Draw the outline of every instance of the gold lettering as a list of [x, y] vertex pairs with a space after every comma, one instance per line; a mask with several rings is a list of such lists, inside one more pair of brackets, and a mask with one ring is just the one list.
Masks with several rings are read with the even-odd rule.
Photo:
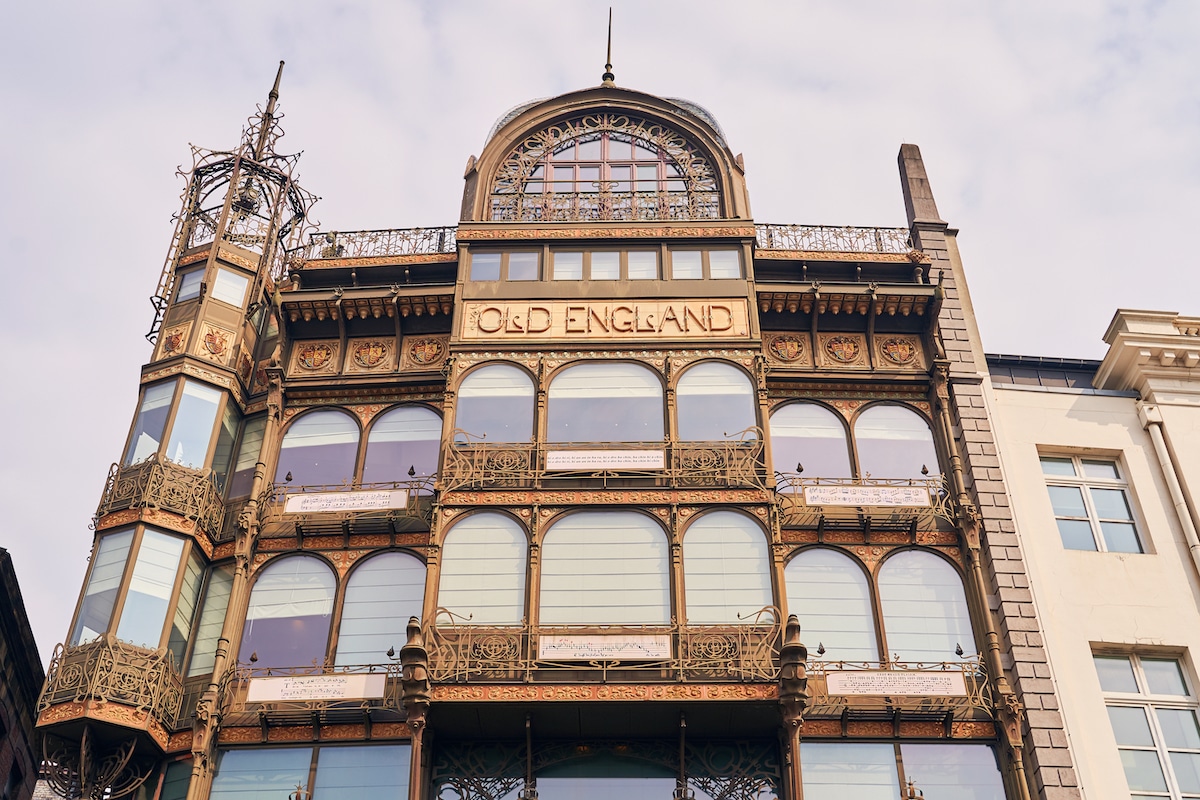
[[[718, 332], [730, 330], [733, 326], [733, 316], [731, 308], [726, 305], [711, 304], [709, 307], [709, 319], [710, 325], [709, 330], [712, 332]], [[724, 312], [725, 318], [723, 322], [718, 323], [716, 312]]]
[[658, 327], [660, 333], [668, 322], [672, 322], [680, 333], [687, 330], [681, 322], [672, 306], [668, 305], [663, 313], [661, 322]]
[[709, 330], [705, 318], [705, 310], [702, 308], [698, 313], [691, 305], [684, 305], [683, 331], [690, 331], [689, 320], [694, 321], [698, 329], [704, 331]]
[[[586, 318], [587, 306], [567, 306], [565, 325], [565, 333], [586, 333]], [[584, 314], [584, 319], [579, 318], [578, 314]]]
[[[545, 333], [551, 328], [552, 322], [552, 313], [549, 308], [542, 306], [530, 306], [527, 313], [527, 333]], [[535, 314], [539, 314], [544, 315], [541, 321], [535, 322]]]
[[636, 306], [635, 315], [638, 320], [636, 327], [636, 332], [655, 332], [655, 322], [654, 324], [655, 314], [652, 312], [647, 312], [644, 318], [641, 318], [641, 308]]
[[[614, 307], [611, 314], [611, 326], [613, 331], [618, 332], [629, 332], [633, 331], [636, 317], [634, 309], [628, 306], [623, 305]], [[628, 315], [618, 320], [618, 314]]]
[[588, 306], [588, 316], [587, 329], [589, 333], [593, 331], [592, 321], [596, 321], [597, 328], [605, 332], [609, 332], [608, 313], [608, 308], [604, 307], [604, 315], [598, 313], [595, 307]]
[[509, 313], [508, 323], [505, 327], [505, 333], [512, 333], [525, 332], [525, 328], [521, 325], [521, 314]]
[[[506, 314], [501, 308], [490, 306], [480, 310], [478, 317], [478, 327], [481, 332], [488, 333], [496, 333], [501, 331], [505, 327], [506, 319]], [[495, 319], [494, 324], [486, 315], [493, 314]]]

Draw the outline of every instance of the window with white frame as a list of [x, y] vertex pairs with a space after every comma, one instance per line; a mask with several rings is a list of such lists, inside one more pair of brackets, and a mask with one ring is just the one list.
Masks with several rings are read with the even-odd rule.
[[1067, 549], [1135, 553], [1144, 552], [1136, 526], [1128, 493], [1128, 487], [1115, 460], [1071, 455], [1041, 455], [1040, 461], [1063, 545]]
[[1095, 654], [1094, 659], [1113, 732], [1132, 798], [1200, 798], [1200, 723], [1197, 718], [1197, 701], [1180, 661], [1175, 658], [1133, 654], [1125, 655]]

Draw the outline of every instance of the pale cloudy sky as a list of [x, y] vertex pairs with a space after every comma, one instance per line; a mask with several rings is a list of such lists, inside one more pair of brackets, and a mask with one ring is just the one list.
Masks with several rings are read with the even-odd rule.
[[[174, 167], [189, 162], [188, 144], [232, 148], [246, 117], [264, 100], [278, 60], [285, 59], [282, 152], [302, 151], [301, 184], [324, 198], [315, 211], [324, 228], [345, 230], [454, 224], [460, 203], [462, 169], [499, 115], [518, 103], [599, 83], [608, 0], [344, 3], [313, 0], [169, 3], [136, 0], [96, 3], [8, 3], [0, 59], [0, 222], [6, 302], [0, 333], [6, 376], [0, 394], [6, 425], [0, 436], [0, 485], [5, 509], [0, 545], [11, 549], [44, 661], [65, 635], [86, 565], [90, 518], [134, 411], [138, 370], [151, 351], [143, 338], [182, 186]], [[742, 2], [614, 0], [614, 65], [618, 85], [699, 102], [718, 118], [734, 151], [744, 153], [755, 218], [760, 222], [900, 226], [905, 222], [895, 159], [900, 142], [920, 144], [943, 218], [957, 228], [986, 348], [990, 352], [1101, 357], [1103, 331], [1117, 306], [1200, 313], [1194, 237], [1200, 194], [1200, 5], [1192, 0], [1021, 0], [966, 2], [961, 0]]]

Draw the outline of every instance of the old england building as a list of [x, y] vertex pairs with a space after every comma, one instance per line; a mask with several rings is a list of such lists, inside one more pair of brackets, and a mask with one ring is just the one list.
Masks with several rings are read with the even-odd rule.
[[[617, 87], [608, 73], [600, 86], [517, 107], [500, 119], [468, 169], [456, 227], [324, 233], [305, 226], [313, 198], [295, 182], [296, 158], [277, 154], [276, 88], [235, 151], [197, 151], [155, 301], [153, 360], [144, 367], [127, 443], [103, 488], [89, 573], [65, 642], [55, 653], [38, 710], [50, 781], [63, 795], [206, 800], [409, 797], [474, 800], [613, 796], [747, 800], [762, 798], [1066, 798], [1078, 796], [1074, 767], [989, 418], [988, 369], [975, 331], [953, 230], [939, 216], [917, 147], [901, 146], [899, 165], [908, 229], [756, 224], [751, 216], [742, 161], [701, 106]], [[1069, 450], [1053, 450], [1056, 465], [1090, 468]]]

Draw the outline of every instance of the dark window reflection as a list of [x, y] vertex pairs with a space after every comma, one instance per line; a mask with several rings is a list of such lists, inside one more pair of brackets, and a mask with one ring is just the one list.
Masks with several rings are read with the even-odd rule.
[[878, 405], [867, 409], [855, 421], [854, 429], [861, 476], [884, 479], [919, 479], [927, 476], [921, 471], [925, 467], [930, 478], [941, 473], [929, 426], [916, 412], [897, 405]]
[[[355, 421], [347, 414], [332, 410], [323, 410], [306, 414], [295, 421], [288, 429], [283, 440], [275, 480], [277, 484], [288, 483], [295, 486], [312, 485], [332, 485], [348, 483], [353, 479], [358, 446], [359, 429]], [[293, 476], [291, 481], [286, 481], [289, 473]]]
[[251, 595], [245, 628], [239, 652], [239, 662], [248, 663], [252, 654], [257, 653], [256, 667], [295, 667], [324, 662], [334, 599], [335, 578], [329, 567], [319, 559], [305, 556], [293, 556], [278, 560], [264, 569], [256, 581]]
[[678, 434], [681, 441], [717, 441], [731, 437], [737, 438], [739, 433], [755, 426], [755, 397], [749, 378], [746, 374], [732, 365], [713, 362], [706, 362], [688, 369], [679, 380], [676, 394], [677, 400]]
[[852, 473], [845, 426], [833, 411], [813, 403], [793, 403], [781, 407], [770, 416], [770, 428], [772, 455], [775, 472], [787, 475], [795, 475], [799, 464], [803, 468], [803, 478], [850, 478]]
[[516, 367], [502, 364], [492, 364], [474, 371], [465, 378], [459, 387], [455, 426], [473, 437], [481, 437], [491, 442], [528, 442], [532, 440], [534, 386], [528, 374]]
[[639, 365], [627, 363], [592, 363], [572, 366], [557, 375], [548, 389], [547, 440], [551, 442], [644, 442], [663, 441], [664, 435], [662, 385], [655, 373]]

